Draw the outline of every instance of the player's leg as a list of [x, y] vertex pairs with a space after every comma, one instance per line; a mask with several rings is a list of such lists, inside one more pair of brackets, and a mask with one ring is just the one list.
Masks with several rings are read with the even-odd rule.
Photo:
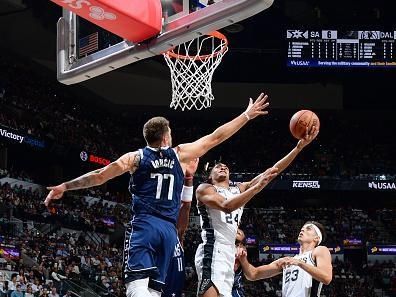
[[150, 217], [146, 218], [139, 217], [139, 218], [132, 221], [126, 232], [124, 254], [125, 267], [124, 268], [125, 280], [127, 291], [127, 297], [156, 297], [161, 296], [160, 292], [153, 292], [149, 287], [150, 281], [153, 277], [156, 278], [158, 274], [158, 269], [156, 263], [156, 250], [152, 247], [158, 245], [159, 237], [159, 233], [157, 228], [158, 224], [155, 224]]
[[182, 292], [184, 288], [185, 282], [185, 267], [184, 252], [181, 246], [180, 242], [178, 242], [174, 249], [170, 264], [168, 269], [164, 288], [163, 290], [162, 297], [182, 297]]
[[126, 296], [129, 297], [160, 297], [161, 293], [156, 294], [156, 292], [153, 292], [148, 288], [149, 278], [144, 278], [146, 279], [140, 279], [126, 283]]
[[217, 289], [213, 284], [209, 289], [207, 289], [203, 295], [199, 295], [199, 296], [204, 297], [219, 297], [220, 295]]
[[213, 258], [214, 244], [208, 241], [207, 243], [199, 245], [196, 252], [195, 259], [195, 265], [198, 278], [198, 282], [197, 295], [199, 297], [216, 297], [220, 296], [218, 290], [212, 281], [212, 264]]
[[235, 250], [226, 245], [224, 245], [217, 243], [211, 244], [209, 240], [204, 244], [200, 245], [197, 250], [195, 262], [198, 278], [198, 296], [209, 297], [231, 297], [232, 288], [234, 277], [233, 264], [235, 260]]
[[[167, 291], [165, 288], [165, 282], [167, 278], [168, 271], [171, 270], [170, 268], [173, 258], [177, 251], [180, 247], [179, 241], [177, 235], [177, 231], [175, 227], [172, 223], [168, 222], [163, 222], [160, 226], [161, 245], [157, 249], [157, 257], [156, 262], [158, 269], [158, 277], [152, 279], [148, 286], [154, 290], [160, 291], [162, 290]], [[176, 256], [175, 260], [180, 260], [182, 259]], [[177, 270], [172, 272], [173, 274], [178, 272]], [[184, 274], [184, 268], [183, 271]]]

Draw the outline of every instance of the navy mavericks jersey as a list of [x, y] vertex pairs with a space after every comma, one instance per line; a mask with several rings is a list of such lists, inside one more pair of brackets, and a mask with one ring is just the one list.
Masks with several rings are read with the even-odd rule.
[[234, 278], [234, 282], [232, 290], [232, 297], [244, 297], [245, 295], [244, 289], [243, 286], [243, 274], [242, 267], [239, 267], [235, 272]]
[[185, 279], [185, 272], [184, 253], [179, 241], [176, 246], [168, 269], [164, 288], [163, 289], [162, 297], [181, 297], [184, 287]]
[[176, 153], [172, 148], [166, 147], [159, 149], [152, 148], [147, 146], [143, 149], [139, 149], [141, 160], [138, 168], [132, 175], [130, 180], [129, 189], [133, 196], [132, 206], [134, 215], [145, 214], [150, 214], [167, 220], [176, 223], [179, 210], [181, 197], [180, 197], [184, 181], [184, 175]]

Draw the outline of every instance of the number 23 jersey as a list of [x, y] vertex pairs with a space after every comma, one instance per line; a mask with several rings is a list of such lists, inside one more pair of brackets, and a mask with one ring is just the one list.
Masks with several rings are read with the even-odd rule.
[[[322, 287], [322, 283], [314, 279], [310, 274], [300, 267], [293, 265], [283, 269], [283, 274], [282, 297], [319, 297]], [[293, 257], [305, 262], [309, 265], [316, 266], [316, 262], [314, 260], [312, 256], [312, 251], [309, 251], [295, 256]]]

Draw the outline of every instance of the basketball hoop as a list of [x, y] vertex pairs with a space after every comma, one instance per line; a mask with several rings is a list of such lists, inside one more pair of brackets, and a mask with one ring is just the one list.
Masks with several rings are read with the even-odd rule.
[[226, 37], [219, 32], [216, 31], [209, 34], [201, 36], [193, 40], [184, 43], [175, 47], [163, 54], [171, 72], [172, 90], [172, 99], [170, 107], [175, 109], [180, 108], [183, 110], [187, 109], [190, 110], [194, 108], [200, 110], [211, 106], [211, 102], [214, 98], [211, 85], [213, 74], [215, 70], [221, 62], [224, 55], [228, 50], [228, 41]]

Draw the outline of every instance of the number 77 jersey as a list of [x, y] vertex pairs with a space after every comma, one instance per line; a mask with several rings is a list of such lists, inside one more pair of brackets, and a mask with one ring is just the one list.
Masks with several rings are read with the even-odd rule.
[[[206, 229], [214, 229], [214, 237], [217, 242], [224, 244], [230, 244], [234, 245], [235, 240], [237, 231], [243, 212], [243, 207], [237, 209], [230, 213], [226, 213], [222, 211], [210, 208], [204, 205], [200, 205], [198, 209], [201, 218], [202, 238], [203, 241], [206, 242]], [[218, 194], [224, 197], [225, 199], [229, 199], [241, 193], [239, 187], [235, 186], [231, 186], [227, 188], [224, 187], [214, 186]]]
[[159, 149], [148, 147], [139, 150], [140, 158], [139, 168], [133, 173], [130, 180], [129, 189], [133, 196], [132, 205], [132, 210], [135, 216], [141, 214], [146, 214], [153, 215], [171, 222], [176, 223], [180, 206], [181, 194], [184, 181], [184, 175], [176, 153], [172, 148], [164, 147]]

